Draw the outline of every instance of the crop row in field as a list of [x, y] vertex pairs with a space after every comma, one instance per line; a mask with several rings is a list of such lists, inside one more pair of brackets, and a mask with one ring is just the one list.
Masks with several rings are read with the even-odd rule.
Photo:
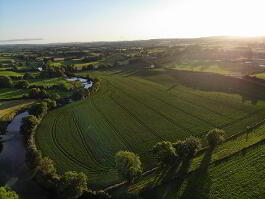
[[257, 198], [261, 199], [265, 197], [265, 164], [264, 160], [265, 148], [264, 144], [253, 149], [252, 149], [241, 155], [234, 157], [230, 160], [217, 165], [213, 165], [197, 172], [193, 174], [182, 182], [182, 183], [175, 181], [167, 185], [159, 187], [155, 193], [156, 193], [157, 198], [161, 198], [159, 196], [163, 195], [165, 199], [178, 198], [193, 198], [197, 199], [206, 198], [229, 198], [238, 199]]
[[[200, 91], [182, 86], [175, 86], [174, 89], [168, 90], [167, 84], [160, 83], [133, 76], [127, 77], [115, 74], [100, 72], [98, 73], [102, 80], [100, 91], [95, 95], [83, 101], [74, 103], [63, 107], [53, 111], [46, 116], [39, 127], [36, 137], [37, 142], [44, 155], [51, 157], [55, 162], [60, 172], [71, 170], [83, 171], [89, 176], [89, 183], [99, 186], [111, 184], [117, 181], [117, 174], [115, 173], [114, 156], [117, 151], [122, 150], [127, 150], [132, 151], [140, 155], [145, 170], [154, 167], [153, 157], [150, 151], [153, 145], [159, 141], [164, 140], [168, 140], [173, 142], [187, 137], [191, 135], [201, 136], [210, 129], [217, 127], [223, 127], [227, 132], [227, 137], [237, 132], [245, 130], [247, 125], [252, 124], [263, 119], [265, 111], [263, 103], [252, 104], [247, 101], [243, 102], [239, 95], [214, 92]], [[103, 176], [108, 176], [108, 180]]]

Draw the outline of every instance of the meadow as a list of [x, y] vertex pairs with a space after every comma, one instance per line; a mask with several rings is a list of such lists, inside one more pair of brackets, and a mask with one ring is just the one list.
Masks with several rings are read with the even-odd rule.
[[[59, 173], [70, 170], [83, 171], [88, 175], [89, 183], [92, 187], [105, 187], [119, 181], [115, 168], [114, 157], [115, 153], [120, 150], [128, 150], [139, 154], [143, 163], [144, 171], [154, 167], [154, 160], [150, 151], [155, 143], [163, 140], [176, 141], [192, 135], [203, 138], [207, 131], [216, 127], [225, 129], [227, 137], [246, 129], [246, 127], [264, 119], [265, 105], [261, 94], [260, 99], [254, 99], [263, 89], [259, 87], [247, 86], [240, 90], [240, 84], [229, 79], [227, 84], [232, 84], [228, 89], [220, 76], [215, 77], [207, 76], [214, 83], [210, 84], [210, 88], [204, 87], [205, 77], [197, 80], [195, 86], [191, 86], [189, 80], [196, 76], [188, 77], [186, 73], [183, 78], [189, 82], [181, 82], [182, 75], [176, 74], [171, 71], [160, 71], [144, 73], [114, 71], [116, 72], [94, 72], [89, 74], [101, 78], [100, 92], [82, 101], [73, 103], [52, 111], [43, 119], [37, 131], [36, 140], [38, 147], [42, 152], [44, 156], [48, 156], [54, 160]], [[88, 73], [78, 73], [84, 76]], [[204, 138], [202, 144], [206, 144]]]
[[11, 101], [0, 101], [0, 134], [4, 132], [6, 127], [8, 123], [9, 122], [11, 121], [18, 111], [26, 107], [29, 107], [33, 102], [33, 100], [13, 100]]

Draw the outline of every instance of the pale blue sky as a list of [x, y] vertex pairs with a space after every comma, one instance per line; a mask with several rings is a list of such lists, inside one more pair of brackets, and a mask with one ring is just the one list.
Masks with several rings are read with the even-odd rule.
[[29, 38], [42, 38], [42, 41], [25, 42], [28, 43], [72, 42], [100, 41], [129, 40], [159, 38], [194, 37], [216, 35], [238, 35], [242, 36], [265, 35], [265, 30], [263, 21], [265, 17], [263, 9], [265, 5], [263, 0], [93, 0], [0, 0], [0, 40], [20, 39]]

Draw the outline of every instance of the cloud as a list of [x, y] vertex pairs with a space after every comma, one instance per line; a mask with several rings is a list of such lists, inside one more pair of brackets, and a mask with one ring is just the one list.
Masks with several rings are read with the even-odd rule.
[[23, 38], [21, 39], [12, 39], [4, 40], [0, 40], [0, 43], [13, 42], [18, 42], [31, 41], [35, 41], [44, 40], [41, 38]]

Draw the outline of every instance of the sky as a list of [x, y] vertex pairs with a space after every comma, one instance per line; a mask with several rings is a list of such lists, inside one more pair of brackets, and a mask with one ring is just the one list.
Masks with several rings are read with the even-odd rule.
[[[265, 4], [265, 0], [0, 0], [0, 43], [44, 43], [67, 42], [117, 41], [130, 40], [136, 40], [160, 38], [185, 38], [224, 35], [243, 36], [258, 36], [265, 35], [265, 28], [264, 24], [265, 14], [264, 10]], [[20, 41], [26, 39], [28, 41]]]

